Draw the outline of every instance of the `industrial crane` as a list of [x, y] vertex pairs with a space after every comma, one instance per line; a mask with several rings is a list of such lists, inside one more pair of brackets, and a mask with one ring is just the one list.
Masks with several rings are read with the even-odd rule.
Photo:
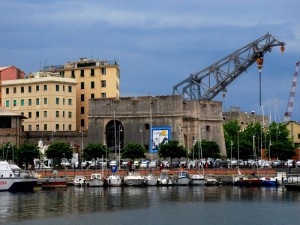
[[290, 93], [289, 99], [286, 112], [285, 111], [285, 116], [283, 121], [286, 122], [290, 121], [291, 120], [292, 112], [294, 104], [295, 91], [296, 89], [297, 84], [298, 70], [300, 62], [299, 60], [297, 63], [296, 61], [296, 68], [295, 70], [293, 79], [292, 83], [292, 87]]
[[224, 58], [216, 62], [204, 69], [198, 72], [192, 74], [187, 78], [173, 87], [173, 95], [180, 94], [187, 100], [211, 100], [221, 92], [221, 91], [226, 92], [226, 87], [235, 79], [244, 72], [254, 63], [256, 62], [259, 70], [259, 74], [261, 74], [261, 70], [263, 66], [264, 54], [271, 51], [273, 46], [279, 46], [282, 54], [284, 50], [285, 43], [279, 41], [269, 33], [261, 37], [236, 51]]

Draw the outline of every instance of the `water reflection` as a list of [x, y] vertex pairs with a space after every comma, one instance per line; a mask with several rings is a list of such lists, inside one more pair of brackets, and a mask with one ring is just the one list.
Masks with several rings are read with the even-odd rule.
[[246, 207], [247, 210], [255, 204], [259, 203], [262, 204], [272, 203], [274, 208], [277, 204], [287, 203], [300, 202], [300, 192], [289, 192], [282, 188], [248, 188], [225, 186], [191, 186], [193, 187], [184, 186], [182, 187], [122, 187], [100, 188], [89, 188], [69, 187], [65, 189], [47, 190], [42, 190], [31, 193], [20, 193], [14, 194], [7, 192], [0, 193], [0, 217], [1, 221], [21, 221], [31, 219], [39, 219], [55, 217], [65, 217], [69, 215], [81, 215], [95, 213], [108, 214], [113, 212], [127, 210], [125, 212], [144, 209], [147, 211], [165, 210], [183, 206], [187, 209], [195, 207], [200, 210], [207, 210], [207, 207], [213, 206], [217, 203], [218, 211], [222, 209], [224, 214], [230, 207]]

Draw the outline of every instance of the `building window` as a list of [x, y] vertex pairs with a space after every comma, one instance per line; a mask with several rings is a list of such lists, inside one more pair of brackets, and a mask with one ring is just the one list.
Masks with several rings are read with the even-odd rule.
[[21, 87], [21, 93], [24, 93], [24, 87]]
[[70, 123], [68, 126], [68, 130], [71, 131], [72, 129], [72, 125]]
[[15, 87], [14, 86], [13, 91], [14, 94], [17, 93], [17, 88]]
[[6, 100], [5, 105], [7, 107], [9, 107], [9, 100]]
[[39, 111], [36, 111], [36, 118], [39, 118]]
[[84, 114], [84, 110], [85, 111], [83, 106], [82, 108], [81, 106], [81, 114]]
[[44, 131], [47, 131], [47, 124], [44, 124]]
[[47, 105], [47, 98], [44, 98], [44, 105]]
[[32, 91], [32, 90], [31, 86], [28, 86], [28, 93], [31, 93]]
[[44, 118], [47, 118], [47, 111], [44, 111]]
[[68, 105], [72, 105], [72, 99], [68, 99]]
[[83, 77], [84, 77], [84, 70], [80, 70], [80, 76]]
[[64, 77], [64, 71], [60, 71], [60, 76], [63, 77]]
[[91, 95], [91, 99], [94, 99], [95, 98], [95, 94], [92, 93]]
[[81, 94], [81, 101], [84, 101], [84, 94]]
[[70, 92], [71, 94], [72, 90], [72, 86], [68, 86], [68, 92]]
[[56, 124], [56, 131], [59, 131], [59, 124]]
[[17, 106], [17, 100], [13, 100], [13, 106]]
[[32, 125], [28, 125], [28, 130], [31, 131], [32, 129]]
[[59, 111], [56, 111], [56, 116], [58, 119], [59, 115]]
[[91, 76], [92, 76], [96, 75], [94, 73], [94, 69], [91, 69]]
[[63, 92], [65, 92], [65, 85], [63, 85]]
[[32, 104], [32, 99], [28, 99], [28, 105], [31, 106]]
[[73, 69], [71, 72], [71, 78], [75, 78], [75, 71]]
[[39, 105], [39, 98], [36, 98], [36, 105]]
[[47, 91], [47, 85], [44, 85], [44, 91]]
[[101, 93], [101, 97], [104, 98], [106, 98], [106, 93]]
[[106, 75], [106, 68], [101, 68], [102, 75]]
[[59, 98], [56, 98], [56, 104], [59, 105]]
[[65, 111], [63, 111], [63, 119], [65, 116]]
[[9, 94], [9, 88], [6, 88], [6, 94]]
[[84, 89], [84, 82], [81, 82], [81, 89]]
[[63, 98], [63, 105], [65, 105], [65, 98]]
[[37, 123], [36, 127], [36, 131], [39, 131], [39, 125]]
[[39, 91], [39, 85], [36, 85], [36, 91]]
[[101, 87], [106, 87], [106, 80], [102, 80], [101, 83]]
[[32, 112], [28, 112], [28, 118], [32, 118]]
[[21, 112], [21, 115], [24, 116], [24, 112]]
[[82, 118], [80, 123], [82, 128], [83, 127], [85, 126], [85, 120], [83, 119]]
[[95, 82], [93, 81], [91, 81], [91, 89], [94, 89], [95, 87]]
[[72, 118], [72, 112], [68, 112], [68, 118]]
[[59, 85], [56, 85], [56, 91], [59, 92]]
[[21, 106], [24, 106], [24, 99], [21, 99]]

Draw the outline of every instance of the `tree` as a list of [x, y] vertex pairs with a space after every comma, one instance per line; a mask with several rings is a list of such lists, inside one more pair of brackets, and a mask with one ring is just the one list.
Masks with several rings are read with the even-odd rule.
[[28, 166], [29, 165], [33, 165], [34, 163], [34, 158], [39, 158], [39, 149], [37, 145], [28, 143], [24, 143], [18, 148], [16, 148], [15, 152], [16, 160], [18, 165], [21, 166], [22, 166], [24, 162], [26, 165], [27, 168]]
[[127, 144], [124, 148], [122, 154], [122, 158], [127, 158], [132, 160], [133, 161], [135, 160], [133, 159], [144, 158], [146, 157], [145, 154], [147, 151], [144, 147], [143, 145], [139, 144]]
[[200, 159], [201, 155], [201, 148], [202, 150], [202, 157], [205, 158], [220, 158], [220, 149], [217, 143], [213, 141], [210, 141], [202, 140], [200, 144], [200, 141], [197, 141], [194, 146], [194, 157]]
[[70, 145], [62, 142], [53, 142], [53, 143], [49, 145], [47, 150], [45, 153], [46, 157], [49, 159], [53, 159], [53, 163], [54, 165], [58, 165], [60, 164], [60, 160], [61, 158], [65, 158], [69, 159], [73, 157], [72, 156], [73, 153], [70, 147]]
[[160, 145], [160, 147], [158, 153], [160, 157], [165, 158], [170, 157], [172, 163], [172, 159], [176, 158], [187, 157], [187, 150], [181, 145], [179, 145], [179, 142], [175, 140], [170, 140], [168, 143]]
[[107, 149], [105, 145], [99, 144], [93, 144], [91, 143], [87, 145], [87, 146], [83, 151], [83, 153], [82, 158], [86, 160], [90, 160], [94, 159], [101, 158], [104, 156], [106, 156]]

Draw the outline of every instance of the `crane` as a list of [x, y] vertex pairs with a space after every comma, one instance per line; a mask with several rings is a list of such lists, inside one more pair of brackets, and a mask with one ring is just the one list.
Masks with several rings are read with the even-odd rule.
[[290, 93], [289, 99], [286, 112], [285, 111], [285, 116], [283, 121], [286, 122], [290, 121], [291, 120], [292, 112], [294, 104], [295, 93], [297, 84], [298, 70], [300, 62], [299, 60], [297, 63], [296, 61], [296, 66], [292, 83], [292, 87]]
[[269, 33], [268, 33], [263, 36], [241, 48], [204, 69], [198, 72], [192, 74], [187, 78], [173, 87], [173, 95], [177, 94], [182, 95], [185, 100], [211, 100], [221, 92], [221, 91], [226, 92], [226, 87], [249, 67], [256, 62], [259, 70], [259, 74], [261, 74], [261, 69], [263, 68], [264, 54], [271, 51], [273, 46], [279, 46], [282, 54], [284, 50], [285, 43], [279, 41]]

